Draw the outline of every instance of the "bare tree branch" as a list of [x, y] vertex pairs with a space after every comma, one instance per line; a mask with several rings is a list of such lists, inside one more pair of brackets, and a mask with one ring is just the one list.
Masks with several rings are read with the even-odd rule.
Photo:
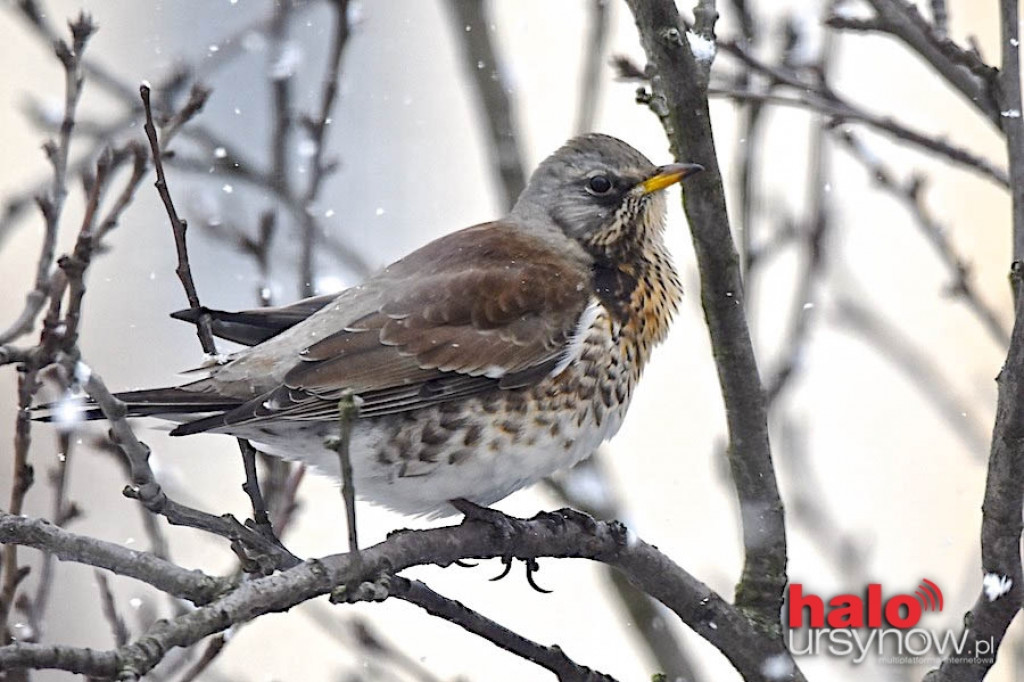
[[780, 642], [766, 637], [736, 609], [649, 544], [629, 534], [621, 524], [595, 521], [578, 513], [555, 512], [526, 520], [511, 519], [516, 530], [512, 543], [485, 522], [471, 521], [460, 525], [421, 531], [398, 531], [384, 542], [361, 551], [359, 558], [351, 554], [334, 555], [296, 565], [280, 573], [248, 581], [211, 602], [178, 617], [155, 623], [145, 635], [124, 647], [104, 652], [69, 647], [16, 644], [0, 648], [0, 666], [9, 669], [26, 667], [60, 669], [99, 677], [120, 675], [119, 679], [137, 679], [158, 663], [171, 648], [190, 646], [210, 635], [263, 614], [282, 611], [311, 598], [342, 588], [347, 599], [378, 598], [386, 594], [390, 577], [411, 566], [427, 564], [448, 565], [461, 558], [494, 558], [508, 555], [527, 560], [541, 557], [588, 558], [620, 568], [640, 588], [663, 603], [699, 634], [721, 650], [746, 680], [763, 681], [785, 679], [803, 681], [800, 671], [781, 677], [767, 676], [766, 660], [791, 661]]
[[628, 0], [639, 30], [643, 47], [655, 70], [651, 108], [661, 119], [676, 159], [703, 164], [706, 170], [684, 189], [684, 205], [689, 221], [701, 278], [701, 300], [710, 333], [729, 428], [729, 461], [740, 505], [745, 553], [744, 571], [736, 590], [736, 603], [774, 638], [781, 637], [780, 615], [786, 576], [786, 538], [783, 507], [776, 483], [768, 435], [766, 403], [744, 309], [744, 292], [737, 252], [732, 239], [709, 114], [706, 85], [700, 72], [711, 64], [705, 47], [694, 49], [673, 2]]
[[314, 150], [310, 160], [309, 182], [301, 199], [302, 211], [302, 251], [300, 265], [300, 275], [305, 278], [305, 295], [313, 295], [314, 291], [314, 255], [319, 231], [313, 217], [313, 205], [320, 193], [324, 180], [336, 168], [336, 162], [325, 162], [326, 135], [338, 93], [343, 54], [350, 35], [348, 8], [348, 0], [330, 0], [334, 21], [328, 65], [324, 77], [319, 110], [316, 115], [305, 119], [304, 124]]
[[1005, 187], [1009, 187], [1009, 179], [1006, 172], [964, 147], [925, 134], [901, 124], [891, 117], [871, 113], [845, 99], [833, 89], [820, 82], [811, 82], [785, 68], [769, 65], [751, 55], [736, 42], [722, 39], [718, 45], [724, 53], [732, 55], [751, 68], [793, 89], [793, 95], [786, 97], [760, 91], [741, 91], [734, 88], [714, 88], [711, 93], [742, 100], [755, 100], [772, 104], [805, 108], [826, 114], [840, 121], [851, 121], [863, 123], [882, 133], [944, 157], [958, 164], [979, 172]]
[[[155, 185], [167, 212], [171, 225], [178, 258], [177, 274], [185, 291], [190, 308], [197, 313], [197, 332], [204, 352], [210, 356], [217, 356], [216, 346], [212, 332], [210, 316], [203, 310], [196, 290], [189, 263], [186, 237], [187, 223], [178, 216], [169, 192], [162, 162], [163, 150], [158, 139], [150, 101], [151, 87], [143, 83], [140, 90], [146, 117], [145, 129], [150, 145], [153, 163], [157, 178]], [[208, 95], [208, 91], [198, 88], [193, 90], [194, 99], [201, 103], [191, 109], [197, 112]]]
[[997, 379], [998, 390], [997, 413], [993, 433], [982, 513], [981, 543], [983, 586], [972, 609], [965, 618], [963, 637], [968, 652], [978, 652], [979, 641], [991, 647], [992, 656], [952, 657], [925, 677], [925, 682], [962, 682], [982, 680], [995, 662], [995, 655], [1011, 622], [1018, 614], [1024, 601], [1024, 575], [1021, 564], [1022, 509], [1024, 505], [1024, 440], [1019, 435], [1024, 432], [1024, 297], [1018, 292], [1024, 284], [1024, 265], [1015, 261], [1011, 276], [1013, 287], [1017, 289], [1015, 322], [1006, 361]]
[[142, 581], [178, 598], [200, 605], [208, 603], [231, 586], [229, 581], [207, 575], [198, 570], [187, 570], [147, 552], [136, 551], [117, 544], [68, 532], [46, 521], [13, 514], [0, 510], [0, 543], [30, 547], [51, 553], [62, 561], [72, 561], [111, 571], [116, 574]]
[[1013, 256], [1014, 261], [1024, 261], [1024, 120], [1021, 89], [1019, 4], [1013, 0], [1000, 0], [1002, 65], [998, 78], [998, 95], [1000, 124], [1006, 138], [1012, 200]]
[[895, 36], [920, 55], [945, 80], [956, 90], [990, 122], [998, 128], [1002, 128], [998, 106], [993, 98], [992, 85], [997, 71], [984, 63], [975, 53], [961, 48], [925, 20], [916, 6], [908, 0], [867, 0], [876, 13], [876, 17], [866, 22], [834, 16], [828, 18], [827, 23], [834, 28], [880, 31]]
[[969, 266], [961, 255], [956, 252], [949, 235], [949, 230], [938, 222], [924, 201], [924, 179], [916, 175], [903, 182], [897, 180], [892, 170], [884, 165], [879, 158], [869, 151], [861, 140], [850, 131], [843, 128], [835, 128], [834, 133], [858, 161], [863, 164], [873, 178], [876, 185], [896, 198], [910, 211], [916, 223], [929, 242], [933, 245], [942, 261], [954, 278], [948, 289], [954, 296], [961, 299], [978, 319], [995, 342], [1005, 347], [1009, 344], [1010, 336], [993, 307], [984, 302], [974, 288], [972, 274]]
[[497, 58], [490, 36], [491, 23], [488, 17], [486, 4], [477, 0], [448, 0], [452, 18], [452, 29], [460, 46], [466, 72], [475, 84], [480, 106], [486, 119], [485, 130], [488, 134], [487, 147], [501, 181], [500, 186], [504, 191], [502, 205], [505, 210], [511, 208], [526, 186], [526, 174], [517, 136], [518, 129], [511, 92]]
[[915, 345], [902, 331], [885, 321], [874, 311], [857, 301], [855, 297], [839, 296], [835, 304], [836, 322], [868, 343], [884, 358], [902, 372], [925, 399], [941, 417], [943, 422], [956, 433], [965, 447], [981, 460], [988, 442], [988, 436], [980, 430], [976, 423], [964, 416], [969, 413], [967, 398], [959, 393], [943, 373], [943, 367], [929, 360], [923, 349]]
[[442, 596], [419, 581], [396, 577], [389, 581], [389, 591], [393, 596], [421, 607], [430, 614], [444, 619], [486, 639], [501, 648], [537, 664], [555, 674], [561, 682], [615, 682], [614, 678], [577, 664], [567, 657], [558, 646], [543, 646], [527, 639], [455, 601]]
[[588, 4], [588, 33], [584, 43], [582, 72], [580, 78], [580, 95], [577, 109], [575, 130], [577, 135], [593, 131], [602, 80], [601, 75], [604, 64], [609, 20], [609, 0], [590, 0]]
[[95, 27], [88, 15], [81, 13], [77, 20], [69, 24], [73, 40], [70, 45], [62, 39], [55, 40], [53, 44], [56, 54], [64, 69], [65, 79], [65, 95], [63, 116], [57, 141], [50, 140], [42, 146], [53, 169], [52, 181], [46, 195], [35, 197], [45, 221], [44, 239], [36, 270], [34, 289], [27, 296], [25, 308], [18, 318], [6, 331], [0, 332], [0, 345], [8, 343], [31, 331], [36, 319], [47, 299], [61, 216], [67, 193], [67, 177], [71, 138], [75, 124], [75, 114], [81, 94], [83, 81], [82, 68], [82, 54]]
[[116, 646], [121, 647], [128, 643], [130, 634], [124, 621], [118, 612], [117, 606], [106, 575], [99, 571], [95, 571], [94, 575], [99, 589], [104, 616], [110, 626]]

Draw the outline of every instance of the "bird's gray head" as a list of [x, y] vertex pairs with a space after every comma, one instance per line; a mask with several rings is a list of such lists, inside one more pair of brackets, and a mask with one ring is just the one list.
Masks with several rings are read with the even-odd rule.
[[542, 220], [555, 225], [590, 252], [604, 251], [626, 242], [648, 238], [651, 230], [659, 230], [665, 214], [665, 202], [660, 190], [703, 168], [694, 164], [678, 164], [656, 167], [645, 156], [628, 144], [614, 137], [598, 134], [588, 134], [571, 140], [540, 164], [512, 210], [513, 217]]

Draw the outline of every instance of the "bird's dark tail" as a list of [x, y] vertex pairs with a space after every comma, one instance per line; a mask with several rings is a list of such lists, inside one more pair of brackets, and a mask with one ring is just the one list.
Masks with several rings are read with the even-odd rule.
[[[155, 416], [175, 421], [187, 421], [214, 413], [227, 411], [239, 406], [242, 401], [208, 393], [204, 393], [179, 387], [166, 387], [154, 389], [120, 392], [113, 395], [127, 405], [129, 417]], [[95, 403], [86, 399], [67, 398], [33, 407], [35, 421], [66, 423], [101, 419], [105, 416]]]

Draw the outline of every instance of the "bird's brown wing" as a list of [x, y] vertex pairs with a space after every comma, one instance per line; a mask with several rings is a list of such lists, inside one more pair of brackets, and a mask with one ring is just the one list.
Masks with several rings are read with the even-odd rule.
[[[543, 241], [504, 223], [493, 223], [458, 232], [426, 245], [363, 286], [378, 289], [375, 309], [343, 324], [338, 330], [297, 351], [297, 361], [277, 388], [225, 414], [178, 427], [179, 434], [280, 419], [309, 420], [334, 419], [337, 415], [337, 401], [346, 389], [362, 399], [360, 417], [370, 417], [405, 411], [474, 394], [531, 385], [547, 375], [562, 358], [591, 295], [590, 272], [582, 260], [565, 256]], [[329, 306], [320, 315], [345, 315]]]

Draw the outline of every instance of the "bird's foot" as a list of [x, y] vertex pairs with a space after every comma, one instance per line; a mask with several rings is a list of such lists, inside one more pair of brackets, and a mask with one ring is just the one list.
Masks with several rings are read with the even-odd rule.
[[450, 502], [464, 517], [463, 523], [475, 521], [488, 524], [502, 539], [507, 544], [511, 544], [517, 533], [522, 531], [522, 520], [510, 516], [500, 511], [479, 505], [463, 498], [457, 498]]
[[[522, 519], [515, 518], [496, 510], [476, 504], [464, 499], [460, 498], [451, 501], [452, 505], [465, 516], [463, 523], [476, 521], [488, 524], [494, 529], [505, 549], [500, 559], [504, 567], [502, 573], [489, 580], [494, 581], [500, 580], [508, 575], [515, 557], [515, 548], [517, 539], [527, 531], [526, 524]], [[535, 590], [541, 593], [549, 593], [552, 591], [540, 587], [534, 579], [534, 574], [540, 569], [536, 558], [522, 558], [526, 567], [526, 576], [528, 584]], [[464, 567], [465, 563], [455, 562]]]
[[568, 507], [549, 512], [540, 512], [533, 519], [547, 523], [551, 526], [560, 530], [565, 528], [568, 524], [573, 523], [580, 526], [589, 532], [596, 532], [598, 525], [597, 520], [589, 514]]

